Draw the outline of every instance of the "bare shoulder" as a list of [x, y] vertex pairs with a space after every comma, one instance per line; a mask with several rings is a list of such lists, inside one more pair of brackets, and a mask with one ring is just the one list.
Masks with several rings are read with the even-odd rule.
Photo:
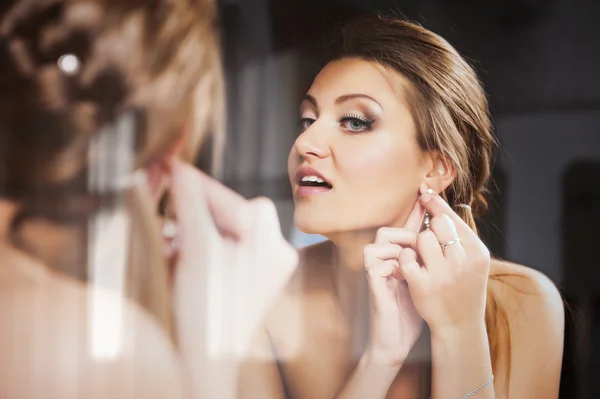
[[[564, 307], [561, 295], [555, 284], [544, 274], [531, 268], [513, 263], [492, 260], [490, 287], [505, 314], [510, 342], [510, 361], [509, 374], [505, 375], [501, 367], [498, 373], [498, 381], [509, 381], [510, 397], [546, 398], [558, 397], [558, 393], [562, 363], [564, 335]], [[503, 362], [509, 359], [502, 354]], [[498, 397], [505, 397], [500, 393]]]
[[10, 255], [8, 259], [4, 256], [0, 274], [0, 318], [3, 322], [0, 332], [0, 397], [38, 398], [88, 398], [115, 397], [130, 398], [145, 397], [149, 398], [182, 397], [184, 388], [177, 356], [166, 335], [150, 316], [133, 304], [107, 291], [91, 291], [83, 284], [56, 274], [27, 257]]
[[[492, 278], [490, 282], [492, 290], [495, 292], [501, 302], [506, 305], [507, 310], [516, 310], [523, 307], [538, 311], [544, 310], [563, 318], [563, 301], [560, 292], [552, 280], [542, 273], [529, 267], [509, 262], [497, 260], [493, 260], [491, 265], [490, 272]], [[547, 316], [546, 312], [539, 315], [542, 316]]]

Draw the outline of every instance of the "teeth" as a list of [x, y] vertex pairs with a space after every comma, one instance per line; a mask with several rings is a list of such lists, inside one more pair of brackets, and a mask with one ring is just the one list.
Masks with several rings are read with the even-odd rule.
[[324, 183], [326, 182], [322, 179], [316, 176], [305, 176], [302, 178], [302, 182], [313, 182], [320, 183]]

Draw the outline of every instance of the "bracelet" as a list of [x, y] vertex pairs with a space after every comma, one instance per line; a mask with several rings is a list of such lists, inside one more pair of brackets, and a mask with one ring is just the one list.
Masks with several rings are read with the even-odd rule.
[[492, 384], [494, 380], [494, 376], [492, 374], [492, 377], [483, 384], [474, 390], [461, 397], [461, 399], [468, 399], [479, 391], [483, 389]]
[[[494, 376], [492, 374], [492, 377], [483, 384], [472, 391], [461, 397], [460, 399], [467, 399], [471, 397], [481, 390], [492, 384], [494, 380]], [[429, 399], [432, 399], [430, 395]]]

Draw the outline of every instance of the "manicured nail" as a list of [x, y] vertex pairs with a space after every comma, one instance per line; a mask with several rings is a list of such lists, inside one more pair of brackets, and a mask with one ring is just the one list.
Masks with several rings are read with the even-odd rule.
[[428, 189], [426, 192], [421, 195], [421, 202], [424, 204], [430, 201], [434, 192], [432, 189]]

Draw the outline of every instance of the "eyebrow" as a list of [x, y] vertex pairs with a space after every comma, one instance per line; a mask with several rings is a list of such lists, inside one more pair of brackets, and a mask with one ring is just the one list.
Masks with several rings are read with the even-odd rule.
[[[353, 99], [357, 98], [361, 98], [369, 100], [373, 102], [379, 106], [383, 111], [383, 108], [380, 103], [370, 96], [365, 94], [356, 93], [352, 94], [343, 95], [339, 97], [335, 100], [335, 104], [338, 105]], [[308, 102], [318, 108], [318, 104], [316, 100], [312, 95], [306, 94], [303, 99], [303, 100]]]

